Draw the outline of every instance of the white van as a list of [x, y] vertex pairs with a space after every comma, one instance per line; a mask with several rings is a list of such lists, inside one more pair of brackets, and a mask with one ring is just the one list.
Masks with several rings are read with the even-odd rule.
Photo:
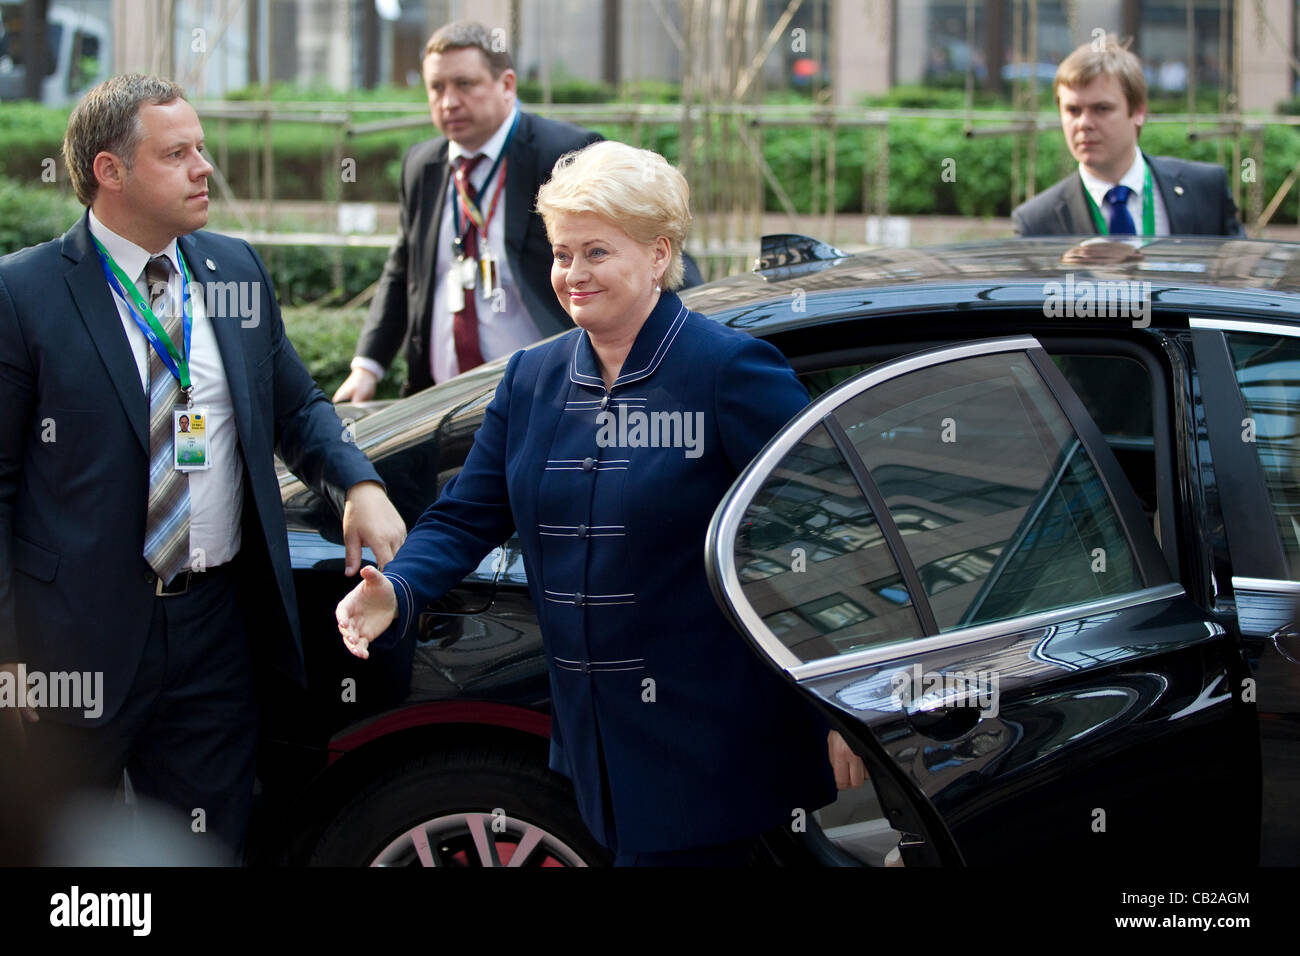
[[[52, 2], [48, 9], [46, 41], [49, 54], [39, 100], [46, 105], [61, 106], [74, 102], [86, 91], [109, 75], [111, 52], [111, 32], [107, 21], [88, 12], [89, 3], [66, 3]], [[15, 100], [25, 97], [26, 70], [23, 45], [25, 4], [0, 2], [0, 100]]]

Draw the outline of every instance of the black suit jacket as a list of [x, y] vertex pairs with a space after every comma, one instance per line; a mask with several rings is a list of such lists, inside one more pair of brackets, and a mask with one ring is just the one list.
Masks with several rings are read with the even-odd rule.
[[[433, 385], [430, 369], [431, 314], [437, 271], [436, 253], [450, 173], [447, 138], [439, 137], [412, 146], [404, 156], [399, 190], [400, 231], [383, 271], [355, 352], [388, 367], [405, 339], [408, 368], [407, 394]], [[549, 178], [559, 156], [602, 139], [592, 131], [521, 111], [518, 126], [506, 152], [508, 163], [505, 196], [507, 258], [525, 306], [543, 338], [572, 327], [572, 322], [557, 300], [550, 284], [551, 249], [542, 220], [534, 211], [538, 190]]]
[[[1244, 237], [1245, 233], [1238, 219], [1228, 186], [1226, 172], [1221, 166], [1166, 157], [1144, 155], [1151, 169], [1153, 184], [1159, 191], [1168, 214], [1171, 235], [1215, 235]], [[1015, 234], [1019, 236], [1094, 235], [1097, 231], [1090, 210], [1081, 176], [1077, 171], [1013, 210], [1012, 217]]]
[[[103, 672], [103, 719], [110, 719], [122, 703], [143, 651], [155, 602], [152, 574], [143, 556], [148, 480], [148, 405], [131, 350], [84, 215], [62, 238], [0, 258], [0, 662], [25, 661], [31, 670]], [[348, 487], [379, 477], [362, 452], [346, 440], [334, 407], [316, 386], [287, 338], [266, 269], [247, 242], [199, 231], [178, 241], [196, 290], [203, 289], [231, 397], [245, 477], [240, 562], [256, 569], [263, 588], [256, 611], [262, 630], [249, 636], [267, 661], [302, 682], [304, 670], [290, 560], [274, 459], [278, 451], [289, 467], [341, 509]], [[230, 289], [243, 291], [252, 316], [219, 305]], [[80, 712], [63, 717], [81, 723]]]

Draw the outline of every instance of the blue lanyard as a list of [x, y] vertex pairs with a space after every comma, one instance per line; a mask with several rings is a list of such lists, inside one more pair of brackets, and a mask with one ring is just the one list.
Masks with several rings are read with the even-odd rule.
[[192, 388], [192, 381], [187, 383], [192, 330], [192, 319], [190, 305], [190, 278], [184, 257], [177, 246], [177, 258], [181, 266], [182, 284], [182, 318], [184, 357], [187, 372], [183, 378], [171, 354], [172, 350], [165, 345], [153, 329], [142, 317], [114, 272], [115, 262], [96, 238], [95, 244], [100, 256], [101, 265], [109, 285], [126, 306], [136, 324], [168, 370], [177, 380], [188, 394]]
[[[516, 109], [513, 121], [496, 159], [481, 187], [475, 194], [475, 205], [480, 207], [483, 198], [486, 194], [489, 186], [499, 169], [514, 135], [519, 119], [519, 110]], [[454, 234], [459, 239], [463, 239], [463, 234], [460, 213], [459, 192], [453, 204], [454, 226]], [[454, 185], [452, 190], [456, 192]]]

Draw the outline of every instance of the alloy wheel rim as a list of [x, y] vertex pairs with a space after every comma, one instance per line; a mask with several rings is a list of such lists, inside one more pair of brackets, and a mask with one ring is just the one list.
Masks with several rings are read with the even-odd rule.
[[586, 863], [577, 852], [553, 834], [535, 824], [499, 813], [461, 812], [440, 816], [417, 824], [405, 830], [380, 851], [370, 863], [372, 867], [426, 866], [461, 868], [494, 867], [585, 867]]

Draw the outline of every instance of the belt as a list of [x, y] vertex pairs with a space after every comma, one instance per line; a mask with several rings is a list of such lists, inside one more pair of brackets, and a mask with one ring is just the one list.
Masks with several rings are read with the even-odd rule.
[[196, 586], [206, 577], [210, 577], [229, 568], [228, 563], [201, 571], [190, 569], [180, 572], [166, 585], [160, 577], [156, 579], [155, 592], [156, 596], [164, 597], [177, 596], [187, 593]]

